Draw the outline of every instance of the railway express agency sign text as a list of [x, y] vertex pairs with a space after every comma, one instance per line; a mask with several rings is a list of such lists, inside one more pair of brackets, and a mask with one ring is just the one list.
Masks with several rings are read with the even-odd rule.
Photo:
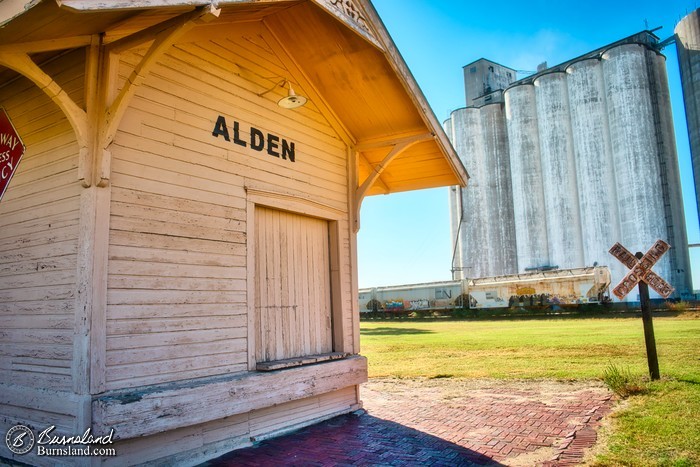
[[1, 200], [14, 174], [25, 151], [25, 147], [4, 109], [0, 108], [0, 200]]
[[252, 126], [246, 131], [238, 121], [234, 121], [229, 125], [224, 117], [219, 115], [214, 125], [212, 133], [214, 137], [222, 137], [224, 140], [245, 148], [248, 147], [255, 151], [267, 153], [267, 155], [295, 162], [295, 143], [289, 141], [274, 134], [264, 132]]

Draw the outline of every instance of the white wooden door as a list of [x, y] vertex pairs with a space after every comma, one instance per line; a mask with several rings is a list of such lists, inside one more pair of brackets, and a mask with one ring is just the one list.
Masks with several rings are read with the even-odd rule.
[[323, 220], [258, 206], [255, 213], [256, 303], [256, 362], [262, 362], [332, 352], [331, 298], [329, 248], [329, 223]]

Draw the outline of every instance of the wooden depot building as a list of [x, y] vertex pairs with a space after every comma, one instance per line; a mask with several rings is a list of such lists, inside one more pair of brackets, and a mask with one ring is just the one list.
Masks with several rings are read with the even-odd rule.
[[[467, 183], [468, 176], [373, 8], [368, 0], [222, 0], [216, 3], [193, 0], [4, 0], [0, 5], [0, 106], [17, 134], [0, 134], [0, 169], [7, 188], [0, 202], [0, 435], [21, 424], [38, 434], [49, 426], [63, 436], [112, 434], [117, 457], [77, 458], [16, 454], [0, 441], [0, 456], [31, 464], [134, 464], [158, 460], [183, 466], [360, 407], [359, 384], [367, 379], [366, 359], [359, 355], [356, 246], [360, 206], [364, 196]], [[21, 149], [22, 161], [2, 156]]]

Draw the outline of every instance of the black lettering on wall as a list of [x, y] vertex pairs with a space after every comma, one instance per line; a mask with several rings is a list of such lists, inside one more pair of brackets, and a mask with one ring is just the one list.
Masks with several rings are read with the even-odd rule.
[[238, 145], [245, 147], [247, 146], [246, 142], [245, 141], [240, 139], [240, 137], [239, 126], [240, 126], [238, 121], [234, 121], [233, 128], [233, 142]]
[[[277, 135], [270, 133], [265, 133], [259, 129], [251, 126], [249, 132], [249, 137], [246, 137], [245, 128], [241, 129], [241, 124], [237, 121], [233, 121], [232, 127], [228, 127], [224, 116], [218, 115], [212, 131], [212, 135], [217, 138], [221, 135], [227, 142], [233, 141], [233, 143], [242, 147], [249, 147], [254, 150], [260, 152], [266, 151], [268, 155], [279, 158], [295, 162], [295, 143], [287, 140]], [[230, 132], [231, 128], [233, 131], [232, 135]]]
[[258, 128], [251, 127], [250, 132], [251, 139], [250, 142], [250, 147], [257, 151], [262, 151], [264, 147], [265, 143], [264, 135]]
[[289, 142], [282, 138], [282, 158], [286, 159], [288, 158], [291, 162], [295, 162], [295, 142]]
[[278, 146], [279, 141], [279, 137], [268, 133], [267, 136], [267, 153], [272, 156], [281, 157], [278, 151], [279, 145]]
[[230, 141], [230, 137], [224, 116], [219, 115], [215, 124], [212, 134], [213, 136], [218, 137], [219, 135], [223, 136], [226, 141]]

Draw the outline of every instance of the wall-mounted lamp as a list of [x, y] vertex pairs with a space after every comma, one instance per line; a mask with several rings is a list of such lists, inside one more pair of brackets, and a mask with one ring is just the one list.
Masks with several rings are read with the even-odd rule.
[[288, 84], [288, 95], [280, 99], [277, 103], [277, 105], [283, 108], [290, 109], [294, 109], [305, 105], [308, 100], [305, 96], [296, 94], [293, 89], [290, 80], [284, 79], [277, 83], [271, 88], [257, 95], [261, 97], [275, 89], [277, 86], [283, 87]]

